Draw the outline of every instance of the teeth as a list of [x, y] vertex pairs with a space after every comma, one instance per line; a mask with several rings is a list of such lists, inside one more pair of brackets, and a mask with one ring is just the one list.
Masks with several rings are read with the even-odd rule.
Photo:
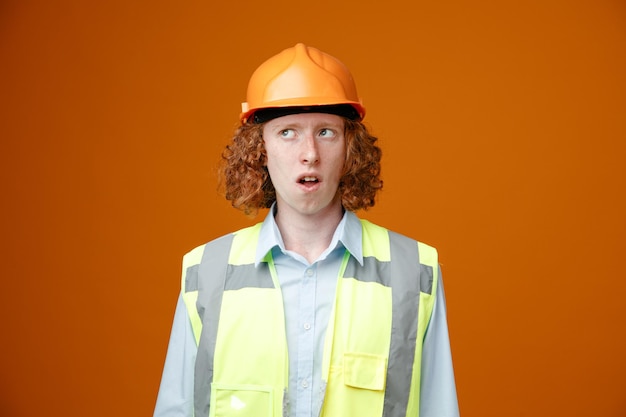
[[304, 181], [308, 181], [306, 182], [313, 181], [317, 181], [317, 178], [315, 177], [305, 177], [301, 180]]

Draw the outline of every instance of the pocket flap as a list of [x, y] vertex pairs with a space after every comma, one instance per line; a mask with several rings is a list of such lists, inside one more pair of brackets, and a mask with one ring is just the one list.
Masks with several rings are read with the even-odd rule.
[[273, 415], [273, 387], [265, 386], [213, 383], [211, 387], [211, 405], [210, 416], [231, 417], [268, 417]]
[[387, 358], [381, 355], [351, 352], [346, 352], [343, 359], [344, 373], [344, 384], [357, 388], [379, 391], [383, 391], [385, 387], [387, 368]]

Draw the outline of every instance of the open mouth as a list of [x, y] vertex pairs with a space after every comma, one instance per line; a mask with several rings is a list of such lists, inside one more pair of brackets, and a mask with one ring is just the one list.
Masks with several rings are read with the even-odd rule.
[[307, 176], [304, 177], [299, 180], [300, 185], [301, 184], [305, 184], [305, 185], [318, 183], [319, 181], [317, 177]]

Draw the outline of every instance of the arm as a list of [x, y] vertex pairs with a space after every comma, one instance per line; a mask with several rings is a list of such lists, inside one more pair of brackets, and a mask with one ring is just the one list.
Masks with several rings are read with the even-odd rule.
[[420, 417], [458, 417], [459, 413], [448, 331], [446, 315], [446, 307], [444, 289], [440, 270], [439, 279], [436, 291], [436, 298], [432, 315], [423, 345], [422, 358], [420, 405]]
[[188, 314], [181, 295], [179, 296], [177, 304], [163, 372], [160, 387], [154, 412], [154, 417], [193, 417], [193, 401], [194, 373], [197, 348]]

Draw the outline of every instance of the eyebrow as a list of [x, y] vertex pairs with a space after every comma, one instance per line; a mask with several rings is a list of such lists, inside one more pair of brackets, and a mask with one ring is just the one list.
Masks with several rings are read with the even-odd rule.
[[[295, 129], [302, 128], [306, 126], [309, 127], [308, 123], [304, 124], [297, 122], [285, 122], [281, 123], [277, 123], [275, 126], [271, 126], [270, 129], [273, 132], [279, 132], [283, 130], [290, 129]], [[343, 129], [342, 122], [328, 122], [324, 121], [312, 125], [312, 129], [317, 130], [325, 128], [331, 128], [339, 130]]]

